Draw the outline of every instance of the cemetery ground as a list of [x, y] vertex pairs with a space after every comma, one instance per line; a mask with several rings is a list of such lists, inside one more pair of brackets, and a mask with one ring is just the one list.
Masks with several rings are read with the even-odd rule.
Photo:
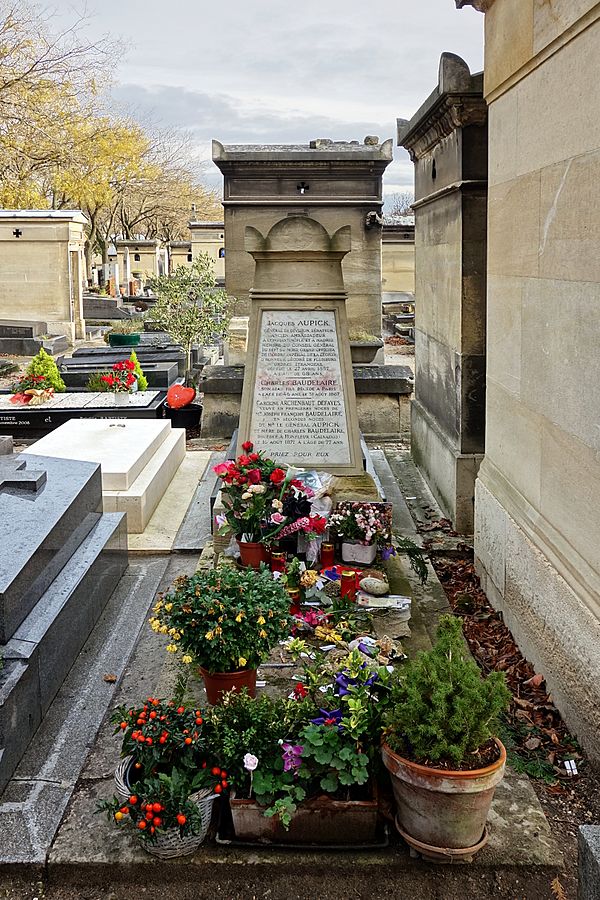
[[[404, 897], [407, 893], [448, 900], [469, 897], [538, 900], [576, 898], [577, 826], [600, 818], [599, 779], [591, 773], [538, 680], [518, 654], [498, 617], [488, 608], [472, 569], [472, 550], [461, 536], [452, 533], [410, 459], [407, 447], [398, 443], [371, 447], [373, 459], [394, 509], [397, 527], [423, 545], [430, 559], [430, 579], [424, 588], [402, 567], [395, 576], [412, 579], [410, 588], [417, 602], [411, 622], [412, 636], [401, 643], [408, 655], [430, 646], [437, 619], [449, 606], [463, 618], [470, 646], [483, 669], [503, 668], [516, 699], [508, 717], [512, 733], [501, 736], [512, 746], [512, 772], [497, 793], [490, 846], [468, 865], [442, 866], [413, 860], [393, 835], [389, 847], [378, 850], [337, 852], [266, 848], [262, 849], [207, 845], [189, 860], [156, 861], [115, 832], [103, 816], [94, 815], [95, 800], [113, 791], [112, 775], [118, 755], [118, 742], [105, 715], [101, 725], [94, 705], [128, 703], [148, 695], [169, 696], [177, 671], [164, 650], [164, 640], [150, 631], [146, 621], [157, 592], [169, 586], [177, 575], [193, 573], [199, 563], [198, 554], [132, 555], [125, 580], [137, 584], [137, 591], [122, 593], [110, 606], [82, 654], [82, 667], [77, 664], [55, 701], [56, 713], [41, 727], [10, 788], [8, 797], [18, 805], [19, 789], [47, 759], [53, 746], [62, 747], [56, 771], [45, 774], [49, 787], [60, 785], [72, 794], [45, 860], [22, 866], [4, 865], [0, 883], [0, 898], [28, 900], [35, 898], [97, 900], [164, 896], [166, 888], [173, 897], [288, 898]], [[576, 756], [581, 776], [570, 783], [547, 760], [553, 751], [558, 759]], [[52, 834], [58, 824], [50, 795], [49, 810], [40, 809], [35, 824], [43, 843], [45, 827]], [[287, 690], [291, 681], [265, 666], [258, 675], [267, 681], [266, 691]], [[224, 447], [194, 438], [187, 448], [213, 452], [213, 459], [220, 459]], [[0, 828], [0, 846], [11, 848], [11, 838]], [[125, 619], [118, 617], [124, 600], [132, 606]], [[209, 547], [200, 561], [211, 563]], [[528, 781], [526, 771], [544, 776]], [[83, 716], [69, 716], [73, 704]], [[199, 704], [204, 694], [196, 687]], [[483, 630], [492, 636], [483, 641]]]

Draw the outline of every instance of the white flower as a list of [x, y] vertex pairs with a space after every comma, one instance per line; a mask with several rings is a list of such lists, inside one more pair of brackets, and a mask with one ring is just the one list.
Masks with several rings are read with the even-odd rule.
[[249, 491], [247, 491], [242, 494], [242, 499], [245, 500], [251, 499], [252, 495]]
[[257, 757], [252, 754], [246, 753], [243, 759], [243, 763], [244, 767], [247, 771], [252, 772], [257, 768], [259, 761]]
[[256, 494], [261, 494], [265, 492], [266, 488], [267, 487], [263, 484], [259, 484], [255, 485], [251, 485], [248, 489], [249, 492]]
[[283, 573], [280, 571], [274, 571], [272, 574], [273, 579], [275, 580], [279, 580], [281, 577]]

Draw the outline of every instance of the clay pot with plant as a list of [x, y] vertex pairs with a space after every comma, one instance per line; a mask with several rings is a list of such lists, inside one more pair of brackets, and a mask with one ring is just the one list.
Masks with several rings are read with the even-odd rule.
[[440, 621], [436, 643], [432, 650], [421, 653], [402, 670], [386, 713], [382, 754], [384, 763], [390, 774], [397, 807], [396, 826], [413, 851], [434, 860], [470, 859], [487, 841], [486, 821], [497, 784], [503, 779], [507, 752], [496, 736], [499, 715], [507, 708], [510, 696], [503, 673], [491, 673], [484, 680], [477, 665], [470, 656], [462, 635], [461, 620], [452, 616], [443, 616]]
[[157, 602], [150, 624], [155, 632], [169, 634], [168, 652], [181, 654], [182, 662], [187, 665], [196, 664], [204, 681], [209, 703], [219, 703], [224, 692], [246, 687], [250, 695], [254, 696], [256, 685], [256, 670], [278, 643], [290, 633], [289, 598], [283, 586], [273, 579], [269, 570], [242, 569], [223, 566], [217, 569], [201, 570], [192, 576], [177, 579], [173, 590]]

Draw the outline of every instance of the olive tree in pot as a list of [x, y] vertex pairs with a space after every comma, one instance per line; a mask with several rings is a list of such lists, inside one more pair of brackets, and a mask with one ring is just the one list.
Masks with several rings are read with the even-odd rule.
[[195, 381], [192, 365], [192, 352], [195, 344], [209, 344], [225, 336], [229, 325], [232, 301], [224, 290], [217, 287], [213, 262], [208, 254], [200, 254], [191, 266], [178, 266], [171, 275], [152, 277], [148, 283], [158, 298], [152, 309], [153, 322], [160, 328], [168, 333], [173, 340], [181, 345], [186, 355], [185, 387], [187, 391], [184, 403], [179, 403], [179, 410], [191, 404], [195, 396]]
[[432, 650], [421, 653], [404, 668], [394, 690], [386, 716], [382, 753], [384, 764], [390, 773], [397, 806], [396, 824], [401, 834], [413, 850], [433, 859], [469, 858], [487, 842], [486, 821], [496, 785], [502, 780], [506, 761], [506, 749], [495, 736], [498, 715], [507, 708], [510, 696], [503, 673], [492, 673], [483, 679], [464, 642], [460, 619], [445, 615], [440, 621], [436, 643]]

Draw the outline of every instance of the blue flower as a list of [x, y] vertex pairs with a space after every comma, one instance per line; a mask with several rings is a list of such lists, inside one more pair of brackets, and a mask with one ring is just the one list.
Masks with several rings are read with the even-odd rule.
[[321, 716], [311, 720], [311, 723], [322, 726], [329, 726], [334, 725], [341, 728], [342, 711], [338, 709], [329, 712], [321, 708], [319, 710]]

